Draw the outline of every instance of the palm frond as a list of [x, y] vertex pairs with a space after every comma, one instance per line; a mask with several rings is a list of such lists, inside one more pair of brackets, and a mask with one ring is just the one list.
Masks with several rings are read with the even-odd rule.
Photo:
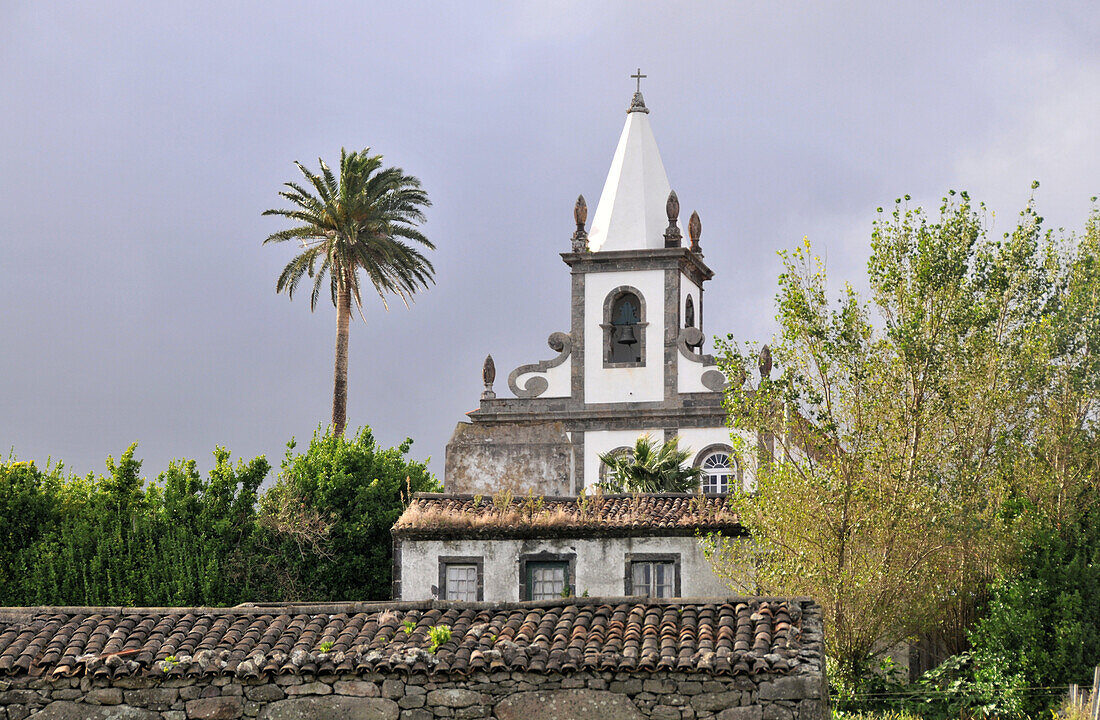
[[295, 163], [307, 183], [287, 182], [278, 194], [290, 203], [289, 208], [267, 210], [263, 214], [283, 217], [295, 222], [295, 226], [273, 233], [264, 242], [302, 241], [304, 251], [287, 265], [277, 283], [277, 291], [292, 294], [306, 274], [312, 279], [311, 308], [315, 308], [323, 286], [327, 283], [334, 302], [339, 290], [345, 285], [361, 315], [363, 310], [362, 291], [364, 283], [369, 283], [388, 309], [388, 297], [397, 296], [407, 306], [415, 294], [435, 282], [433, 264], [415, 245], [428, 250], [436, 248], [417, 226], [425, 220], [424, 209], [432, 205], [418, 179], [395, 167], [382, 167], [382, 155], [371, 155], [368, 148], [358, 152], [341, 151], [338, 173], [319, 158], [319, 172], [315, 173], [301, 163]]
[[302, 277], [308, 273], [312, 276], [312, 267], [316, 258], [316, 253], [307, 251], [295, 257], [285, 266], [277, 281], [276, 292], [287, 291], [289, 297], [292, 297]]
[[606, 478], [600, 485], [607, 492], [691, 492], [698, 488], [701, 472], [699, 468], [684, 465], [691, 453], [678, 447], [678, 438], [674, 437], [667, 442], [659, 445], [647, 434], [638, 438], [630, 453], [619, 454], [614, 452], [599, 455], [600, 461], [608, 467]]
[[[325, 277], [330, 274], [330, 258], [326, 255], [317, 271], [315, 277], [311, 271], [311, 276], [315, 278], [312, 290], [310, 303], [311, 311], [315, 310], [320, 291], [323, 286]], [[333, 303], [335, 306], [336, 302], [335, 279], [330, 277], [330, 284]]]

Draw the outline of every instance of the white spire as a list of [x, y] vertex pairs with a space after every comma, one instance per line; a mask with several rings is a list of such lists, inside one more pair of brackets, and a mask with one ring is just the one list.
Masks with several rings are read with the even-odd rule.
[[664, 232], [669, 224], [664, 207], [671, 188], [649, 123], [648, 111], [638, 91], [634, 98], [614, 155], [609, 173], [594, 215], [588, 237], [591, 251], [650, 249], [664, 247]]

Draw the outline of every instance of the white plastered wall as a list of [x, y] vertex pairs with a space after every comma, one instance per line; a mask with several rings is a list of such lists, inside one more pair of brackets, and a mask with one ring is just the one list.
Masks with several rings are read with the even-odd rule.
[[547, 381], [548, 385], [546, 390], [537, 397], [569, 397], [571, 393], [571, 376], [572, 356], [569, 356], [561, 365], [551, 368], [544, 372], [529, 372], [516, 376], [516, 383], [518, 387], [523, 388], [528, 380], [534, 377], [542, 377]]
[[[585, 403], [607, 403], [661, 401], [664, 396], [663, 380], [664, 368], [664, 270], [647, 270], [600, 273], [588, 273], [585, 282], [585, 326], [584, 381]], [[605, 368], [603, 347], [604, 337], [603, 322], [604, 302], [610, 292], [621, 286], [633, 287], [642, 295], [645, 304], [646, 340], [644, 367]]]
[[599, 456], [620, 447], [633, 447], [638, 437], [648, 434], [657, 442], [663, 442], [663, 431], [655, 428], [640, 430], [600, 431], [587, 431], [584, 435], [584, 470], [583, 487], [591, 487], [599, 482], [599, 474], [600, 464]]
[[573, 590], [578, 596], [586, 592], [591, 596], [623, 596], [626, 553], [678, 554], [680, 558], [681, 595], [685, 597], [717, 597], [730, 595], [730, 590], [714, 573], [704, 555], [697, 539], [693, 537], [637, 537], [539, 540], [404, 540], [401, 544], [401, 600], [424, 600], [437, 598], [439, 577], [439, 557], [482, 557], [484, 601], [519, 601], [519, 559], [521, 555], [542, 553], [575, 554]]

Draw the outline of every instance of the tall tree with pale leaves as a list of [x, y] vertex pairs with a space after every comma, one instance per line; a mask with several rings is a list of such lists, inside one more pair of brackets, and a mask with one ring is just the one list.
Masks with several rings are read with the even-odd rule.
[[417, 178], [396, 167], [382, 167], [382, 155], [371, 155], [369, 149], [350, 153], [342, 148], [338, 176], [319, 158], [320, 174], [315, 174], [299, 162], [295, 163], [309, 184], [305, 187], [290, 181], [279, 194], [294, 206], [288, 209], [269, 209], [262, 214], [286, 217], [298, 224], [269, 236], [263, 244], [298, 240], [302, 250], [280, 273], [275, 290], [292, 296], [304, 277], [311, 280], [311, 311], [326, 284], [337, 313], [337, 326], [332, 413], [332, 434], [342, 436], [346, 424], [348, 344], [352, 305], [363, 314], [362, 289], [373, 287], [388, 310], [387, 296], [397, 295], [407, 307], [414, 293], [434, 282], [434, 267], [418, 247], [431, 250], [435, 247], [417, 228], [425, 220], [424, 209], [432, 204]]
[[784, 255], [777, 296], [779, 334], [770, 346], [780, 375], [755, 378], [756, 346], [727, 341], [720, 365], [734, 381], [725, 396], [731, 428], [774, 440], [774, 453], [762, 453], [756, 443], [732, 442], [745, 462], [760, 455], [756, 493], [734, 496], [733, 504], [754, 542], [712, 537], [706, 546], [718, 572], [741, 591], [814, 596], [824, 607], [830, 653], [840, 677], [855, 682], [874, 666], [874, 656], [905, 638], [931, 632], [954, 653], [967, 649], [967, 634], [991, 581], [1013, 568], [1020, 554], [1016, 538], [1030, 536], [1032, 526], [1072, 524], [1094, 505], [1097, 470], [1095, 444], [1100, 392], [1100, 250], [1095, 209], [1081, 239], [1047, 232], [1030, 202], [1003, 238], [990, 237], [986, 211], [964, 194], [950, 193], [934, 216], [899, 199], [872, 227], [867, 301], [847, 284], [834, 300], [823, 264], [808, 244]]

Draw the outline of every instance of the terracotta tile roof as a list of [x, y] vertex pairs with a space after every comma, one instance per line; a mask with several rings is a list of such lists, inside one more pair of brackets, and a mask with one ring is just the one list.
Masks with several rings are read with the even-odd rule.
[[[422, 672], [464, 675], [476, 671], [516, 670], [543, 673], [582, 670], [670, 670], [728, 675], [805, 671], [821, 664], [821, 622], [819, 608], [809, 600], [756, 598], [652, 600], [633, 598], [571, 598], [562, 600], [506, 604], [421, 602], [415, 603], [249, 606], [230, 608], [0, 608], [0, 675], [91, 676], [258, 675], [389, 672]], [[434, 654], [430, 650], [429, 627], [449, 625], [453, 635]]]
[[718, 530], [739, 534], [743, 532], [726, 496], [687, 494], [594, 495], [586, 498], [570, 497], [517, 497], [505, 502], [499, 497], [449, 494], [417, 493], [410, 505], [394, 525], [393, 534], [397, 537], [419, 538], [490, 535], [494, 538], [605, 535], [694, 535], [696, 530]]

